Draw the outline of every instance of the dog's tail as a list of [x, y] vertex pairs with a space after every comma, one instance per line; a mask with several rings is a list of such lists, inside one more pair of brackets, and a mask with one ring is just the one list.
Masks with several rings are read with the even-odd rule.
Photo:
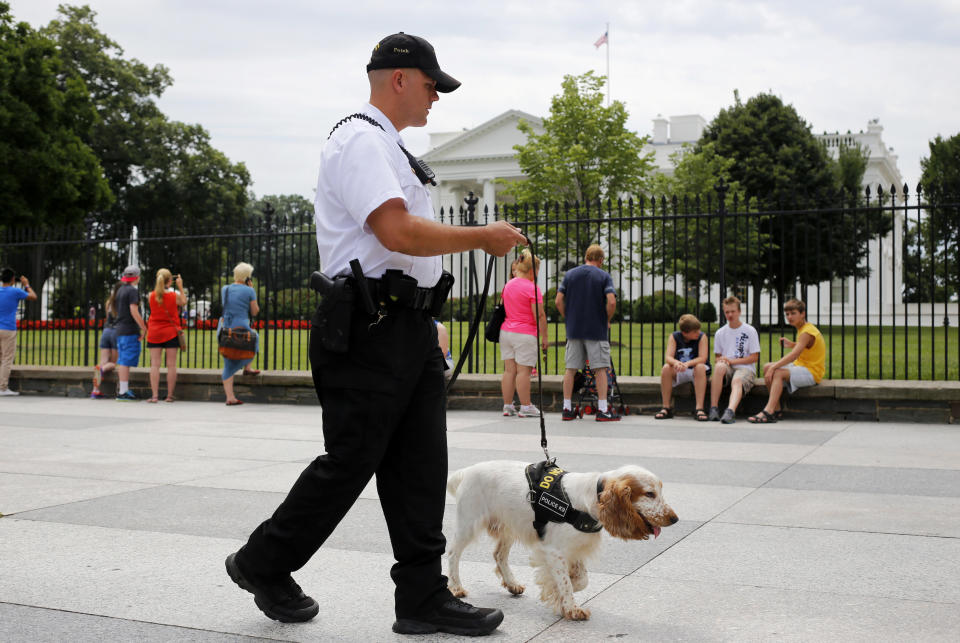
[[464, 477], [464, 470], [460, 469], [449, 475], [447, 483], [447, 490], [451, 496], [456, 497], [456, 493]]

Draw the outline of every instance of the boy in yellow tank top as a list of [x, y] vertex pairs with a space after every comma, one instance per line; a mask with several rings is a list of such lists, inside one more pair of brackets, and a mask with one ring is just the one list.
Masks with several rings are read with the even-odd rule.
[[747, 419], [752, 423], [771, 423], [783, 418], [780, 400], [784, 388], [791, 393], [801, 388], [813, 386], [820, 382], [825, 372], [825, 342], [819, 330], [806, 320], [805, 304], [800, 300], [791, 298], [784, 305], [784, 312], [787, 322], [797, 329], [797, 341], [793, 342], [782, 336], [779, 341], [791, 351], [778, 360], [764, 365], [763, 374], [769, 393], [768, 401], [763, 410]]

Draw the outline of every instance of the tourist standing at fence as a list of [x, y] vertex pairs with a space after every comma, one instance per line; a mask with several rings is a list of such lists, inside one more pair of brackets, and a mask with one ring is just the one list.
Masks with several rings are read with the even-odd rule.
[[586, 249], [585, 264], [568, 271], [558, 289], [555, 303], [559, 313], [565, 317], [567, 342], [566, 347], [562, 420], [572, 420], [578, 417], [572, 406], [574, 378], [578, 370], [585, 367], [588, 361], [595, 378], [598, 399], [596, 421], [619, 421], [619, 416], [608, 408], [608, 386], [607, 369], [611, 366], [609, 336], [610, 321], [616, 310], [616, 293], [611, 276], [603, 270], [604, 252], [599, 245], [593, 244]]
[[122, 273], [121, 280], [124, 284], [117, 292], [116, 302], [118, 319], [115, 325], [117, 336], [118, 356], [117, 360], [118, 388], [117, 401], [136, 401], [137, 397], [129, 387], [130, 368], [138, 365], [141, 349], [141, 341], [148, 331], [140, 312], [140, 298], [138, 287], [140, 276], [140, 268], [130, 264]]
[[226, 568], [233, 581], [254, 594], [257, 606], [270, 618], [297, 622], [311, 619], [320, 611], [317, 602], [305, 595], [289, 574], [305, 564], [334, 530], [374, 474], [396, 561], [390, 573], [395, 585], [395, 633], [416, 634], [440, 631], [478, 635], [491, 633], [503, 619], [500, 610], [475, 608], [451, 596], [440, 566], [446, 543], [442, 532], [448, 458], [447, 454], [443, 362], [431, 313], [437, 314], [446, 294], [440, 254], [480, 249], [501, 257], [525, 240], [519, 229], [502, 220], [483, 226], [454, 227], [437, 223], [426, 185], [431, 176], [403, 150], [399, 131], [409, 126], [423, 126], [439, 92], [454, 91], [460, 83], [440, 70], [432, 45], [421, 38], [400, 33], [388, 36], [375, 46], [367, 70], [371, 88], [370, 102], [335, 127], [322, 151], [315, 207], [319, 259], [329, 279], [351, 273], [350, 260], [360, 263], [352, 300], [335, 294], [316, 311], [310, 345], [313, 378], [322, 409], [322, 428], [326, 453], [315, 459], [303, 472], [273, 516], [257, 528], [240, 551], [227, 557]]
[[187, 304], [187, 298], [181, 275], [173, 276], [170, 270], [162, 268], [157, 271], [154, 289], [149, 298], [150, 315], [147, 324], [147, 346], [150, 352], [151, 365], [150, 374], [151, 397], [148, 401], [155, 404], [159, 398], [159, 386], [161, 362], [165, 353], [167, 373], [166, 379], [167, 389], [166, 402], [171, 403], [175, 400], [174, 396], [177, 374], [177, 355], [180, 349], [179, 334], [181, 330], [179, 307]]
[[824, 338], [818, 329], [806, 319], [805, 302], [791, 297], [784, 305], [783, 309], [787, 322], [797, 330], [797, 338], [795, 342], [780, 336], [781, 344], [792, 350], [778, 360], [764, 365], [763, 374], [769, 393], [768, 401], [763, 410], [747, 419], [752, 423], [773, 423], [783, 418], [781, 398], [784, 389], [791, 393], [801, 388], [814, 386], [820, 382], [825, 372], [825, 360], [826, 352]]
[[[546, 315], [544, 310], [542, 292], [535, 282], [540, 263], [539, 258], [533, 257], [529, 250], [523, 250], [520, 258], [514, 265], [515, 277], [505, 284], [502, 293], [505, 315], [500, 334], [500, 345], [504, 368], [501, 384], [504, 416], [539, 417], [541, 411], [531, 402], [531, 371], [536, 366], [539, 350], [546, 351], [548, 344]], [[521, 404], [518, 412], [513, 403], [515, 391]], [[540, 337], [540, 346], [536, 345], [538, 332]]]
[[708, 421], [708, 416], [704, 409], [707, 381], [710, 373], [709, 354], [709, 340], [706, 334], [702, 332], [700, 322], [693, 314], [683, 314], [678, 321], [678, 330], [672, 333], [668, 340], [665, 356], [665, 362], [661, 371], [661, 384], [662, 408], [655, 415], [655, 419], [667, 419], [673, 417], [672, 397], [674, 388], [686, 382], [693, 382], [696, 403], [694, 415], [698, 421]]
[[116, 367], [116, 363], [118, 356], [116, 327], [117, 317], [116, 295], [124, 282], [118, 281], [114, 286], [105, 304], [105, 315], [103, 327], [99, 343], [100, 359], [94, 369], [92, 399], [100, 399], [104, 397], [100, 389], [104, 376]]
[[[743, 396], [751, 390], [755, 383], [756, 367], [760, 354], [760, 343], [757, 331], [749, 324], [741, 321], [741, 301], [736, 297], [732, 296], [723, 300], [722, 307], [727, 323], [716, 331], [714, 340], [715, 368], [711, 383], [711, 404], [709, 419], [727, 424], [735, 422], [735, 412]], [[718, 406], [722, 390], [725, 385], [730, 385], [730, 395], [727, 407], [721, 416]]]
[[[255, 290], [252, 286], [252, 274], [255, 267], [242, 261], [233, 269], [234, 282], [221, 288], [221, 303], [223, 313], [218, 323], [217, 334], [224, 328], [242, 327], [250, 330], [256, 338], [256, 353], [259, 348], [259, 337], [251, 327], [250, 318], [257, 315], [260, 311]], [[244, 404], [234, 395], [233, 378], [242, 369], [244, 375], [258, 375], [260, 371], [249, 367], [256, 355], [249, 358], [237, 360], [224, 357], [224, 367], [222, 373], [222, 383], [226, 398], [226, 405], [230, 406]]]
[[17, 396], [20, 392], [9, 390], [9, 377], [16, 354], [17, 342], [17, 312], [20, 302], [25, 299], [31, 301], [36, 300], [37, 296], [30, 286], [27, 277], [20, 276], [20, 289], [14, 286], [16, 274], [12, 268], [4, 268], [0, 273], [0, 396]]

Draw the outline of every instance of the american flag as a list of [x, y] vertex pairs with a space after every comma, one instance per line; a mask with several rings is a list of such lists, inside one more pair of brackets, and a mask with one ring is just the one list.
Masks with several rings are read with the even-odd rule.
[[598, 48], [602, 45], [608, 43], [608, 32], [605, 32], [594, 44], [595, 47]]

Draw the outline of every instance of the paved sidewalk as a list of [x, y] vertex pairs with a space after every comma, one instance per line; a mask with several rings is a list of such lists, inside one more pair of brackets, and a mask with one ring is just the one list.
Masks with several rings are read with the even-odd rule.
[[[538, 601], [523, 548], [514, 549], [513, 566], [530, 594], [511, 598], [494, 577], [489, 540], [473, 545], [465, 554], [461, 572], [472, 602], [502, 608], [507, 618], [491, 641], [809, 640], [955, 640], [960, 627], [960, 428], [950, 425], [786, 421], [772, 426], [700, 424], [687, 417], [658, 422], [649, 416], [631, 416], [618, 423], [566, 422], [553, 415], [546, 421], [552, 453], [567, 470], [608, 470], [628, 462], [644, 465], [664, 478], [664, 495], [682, 520], [651, 542], [606, 541], [590, 567], [590, 585], [577, 596], [593, 611], [590, 622], [561, 622]], [[302, 641], [426, 641], [456, 637], [399, 637], [392, 634], [392, 556], [375, 489], [371, 484], [328, 543], [295, 578], [321, 605], [320, 615], [309, 624], [283, 625], [266, 619], [225, 574], [222, 562], [275, 507], [306, 463], [323, 450], [318, 407], [250, 404], [232, 408], [213, 403], [148, 404], [26, 396], [0, 400], [0, 632], [0, 641], [231, 641], [251, 638]], [[489, 459], [540, 460], [538, 421], [472, 411], [449, 413], [450, 469]]]

